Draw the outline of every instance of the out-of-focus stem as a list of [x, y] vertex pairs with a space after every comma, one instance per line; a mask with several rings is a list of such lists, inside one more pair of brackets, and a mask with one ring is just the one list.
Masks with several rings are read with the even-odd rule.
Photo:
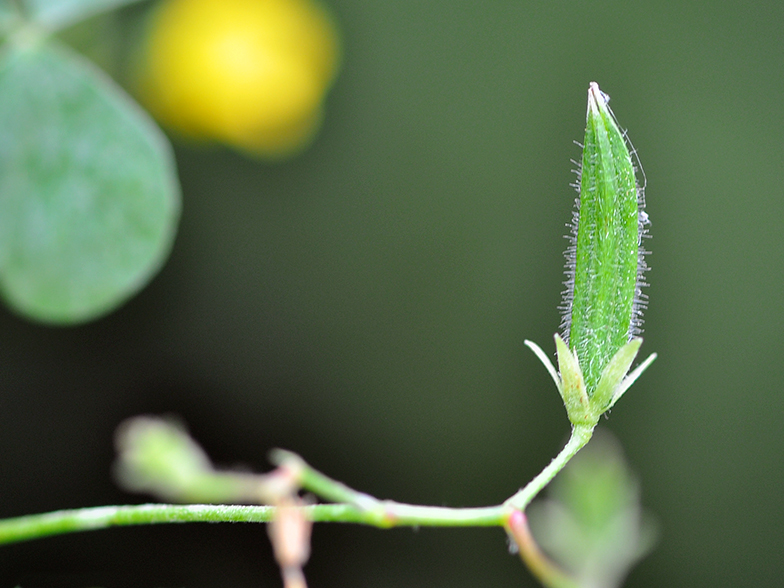
[[517, 545], [522, 559], [531, 572], [548, 588], [579, 588], [577, 582], [557, 567], [540, 549], [536, 543], [530, 531], [525, 514], [521, 511], [515, 511], [509, 518], [506, 525], [507, 532]]

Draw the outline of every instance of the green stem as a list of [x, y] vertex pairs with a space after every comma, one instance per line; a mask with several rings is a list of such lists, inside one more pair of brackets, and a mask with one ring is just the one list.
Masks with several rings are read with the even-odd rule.
[[199, 522], [268, 522], [275, 508], [267, 506], [186, 505], [145, 504], [129, 506], [109, 506], [56, 511], [47, 513], [0, 520], [0, 544], [14, 543], [48, 536], [120, 526], [172, 523]]
[[[274, 517], [275, 507], [269, 506], [143, 504], [130, 506], [109, 506], [57, 511], [0, 520], [0, 544], [8, 544], [50, 536], [120, 526], [181, 523], [228, 522], [267, 523]], [[383, 502], [386, 515], [382, 520], [374, 514], [346, 504], [321, 504], [302, 507], [309, 519], [315, 522], [336, 522], [365, 524], [386, 528], [394, 526], [434, 526], [439, 527], [502, 526], [508, 515], [508, 509], [502, 506], [479, 508], [456, 509]]]
[[[380, 500], [370, 495], [355, 490], [340, 482], [330, 478], [305, 462], [299, 455], [283, 450], [275, 450], [270, 457], [272, 461], [295, 472], [300, 486], [304, 490], [309, 491], [324, 499], [345, 504], [353, 509], [352, 514], [358, 517], [347, 522], [356, 522], [384, 528], [399, 526], [497, 526], [503, 524], [509, 510], [503, 505], [475, 508], [451, 508], [405, 504], [389, 500]], [[335, 519], [335, 523], [346, 519]]]
[[523, 511], [535, 497], [555, 476], [581, 448], [585, 446], [591, 438], [594, 429], [594, 425], [575, 425], [567, 443], [560, 453], [533, 479], [522, 489], [503, 503], [516, 510]]
[[285, 467], [294, 472], [298, 482], [301, 488], [307, 490], [328, 501], [353, 505], [362, 510], [372, 511], [381, 509], [381, 501], [367, 494], [355, 490], [340, 482], [330, 478], [311, 466], [295, 453], [279, 449], [271, 451], [270, 460], [277, 465]]
[[[512, 512], [524, 509], [538, 493], [590, 439], [593, 427], [575, 426], [567, 444], [554, 460], [524, 488], [502, 504], [496, 506], [473, 508], [454, 508], [414, 505], [379, 499], [357, 491], [320, 473], [294, 454], [279, 451], [274, 459], [298, 470], [302, 488], [330, 500], [339, 500], [340, 504], [316, 504], [302, 507], [312, 522], [337, 522], [362, 524], [384, 528], [402, 526], [467, 527], [492, 526], [505, 526]], [[120, 526], [174, 523], [215, 522], [245, 522], [266, 523], [273, 518], [276, 508], [272, 506], [143, 504], [132, 506], [109, 506], [59, 511], [0, 520], [0, 544], [14, 543], [48, 536]]]

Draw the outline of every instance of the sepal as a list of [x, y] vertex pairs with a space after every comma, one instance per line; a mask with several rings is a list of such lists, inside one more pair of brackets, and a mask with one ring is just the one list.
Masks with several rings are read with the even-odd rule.
[[589, 396], [577, 355], [568, 346], [557, 333], [555, 339], [559, 369], [557, 370], [544, 351], [534, 342], [526, 340], [525, 345], [529, 347], [543, 364], [555, 383], [566, 409], [569, 420], [574, 425], [595, 425], [602, 414], [614, 406], [617, 401], [657, 357], [655, 352], [629, 374], [628, 372], [639, 351], [642, 342], [642, 338], [634, 338], [623, 346], [613, 357], [603, 371], [595, 391]]
[[525, 340], [524, 344], [530, 348], [548, 371], [552, 378], [562, 398], [563, 396], [561, 381], [556, 369], [544, 351], [535, 343], [529, 340]]
[[577, 357], [557, 333], [555, 339], [561, 382], [561, 395], [570, 421], [574, 424], [587, 424], [592, 421], [591, 414], [591, 409], [582, 371]]
[[626, 376], [637, 354], [642, 343], [642, 338], [634, 338], [620, 348], [605, 367], [595, 390], [591, 398], [591, 406], [594, 411], [602, 413], [609, 408], [617, 390]]
[[621, 383], [621, 384], [615, 392], [611, 401], [607, 409], [608, 410], [613, 407], [617, 401], [625, 392], [639, 377], [657, 357], [657, 353], [652, 353], [646, 360], [631, 372]]

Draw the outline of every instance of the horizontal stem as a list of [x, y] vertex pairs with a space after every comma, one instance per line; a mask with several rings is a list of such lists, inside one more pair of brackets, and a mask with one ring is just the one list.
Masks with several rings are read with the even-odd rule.
[[[339, 503], [310, 505], [301, 507], [310, 521], [354, 523], [386, 528], [402, 526], [469, 527], [505, 526], [513, 512], [524, 510], [538, 493], [592, 437], [592, 426], [575, 426], [567, 444], [554, 460], [525, 487], [500, 505], [475, 508], [454, 508], [414, 505], [379, 499], [357, 491], [320, 473], [294, 454], [278, 451], [275, 459], [297, 471], [303, 489]], [[145, 504], [126, 506], [109, 506], [59, 511], [0, 520], [0, 544], [14, 543], [48, 536], [120, 526], [172, 523], [213, 522], [245, 522], [266, 523], [272, 519], [276, 511], [275, 506]]]
[[119, 526], [173, 523], [200, 522], [266, 522], [270, 520], [274, 508], [267, 506], [186, 505], [150, 504], [125, 506], [108, 506], [57, 511], [0, 520], [0, 544], [14, 543], [47, 536]]
[[503, 505], [473, 508], [454, 508], [405, 504], [391, 501], [382, 501], [383, 516], [379, 516], [376, 511], [368, 511], [349, 504], [327, 504], [305, 507], [311, 520], [315, 522], [344, 522], [365, 524], [381, 528], [426, 526], [433, 527], [478, 527], [503, 526], [511, 511]]
[[[143, 504], [126, 506], [109, 506], [57, 511], [0, 520], [0, 544], [9, 544], [48, 536], [122, 526], [174, 523], [225, 522], [265, 523], [271, 521], [276, 507], [268, 506]], [[439, 507], [412, 505], [383, 501], [385, 517], [379, 518], [376, 513], [364, 510], [348, 504], [321, 504], [302, 507], [309, 519], [315, 522], [337, 522], [367, 524], [384, 528], [399, 526], [434, 526], [439, 527], [502, 526], [509, 514], [509, 510], [503, 506], [458, 509]]]

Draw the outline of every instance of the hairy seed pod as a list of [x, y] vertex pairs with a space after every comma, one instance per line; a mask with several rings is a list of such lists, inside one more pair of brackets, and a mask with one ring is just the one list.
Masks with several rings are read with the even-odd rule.
[[648, 217], [644, 210], [643, 187], [636, 182], [635, 168], [628, 142], [608, 105], [609, 97], [601, 91], [596, 83], [591, 83], [589, 88], [586, 127], [581, 166], [579, 170], [579, 195], [572, 225], [571, 244], [566, 253], [567, 288], [564, 294], [562, 334], [569, 347], [577, 356], [589, 398], [593, 395], [605, 368], [619, 349], [641, 332], [641, 313], [645, 306], [643, 273], [647, 270], [641, 241], [647, 232]]

